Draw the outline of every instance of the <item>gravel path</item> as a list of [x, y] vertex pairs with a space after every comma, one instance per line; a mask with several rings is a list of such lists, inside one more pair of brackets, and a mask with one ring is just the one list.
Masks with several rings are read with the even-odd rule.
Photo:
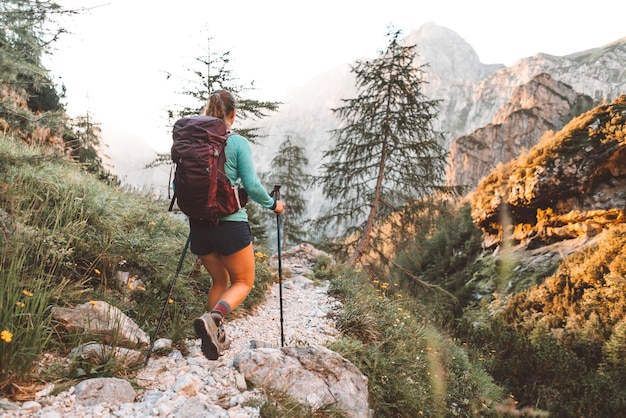
[[[52, 392], [52, 385], [40, 392], [36, 399], [19, 404], [20, 409], [0, 412], [0, 417], [77, 418], [124, 417], [176, 417], [193, 418], [195, 411], [210, 409], [210, 416], [234, 418], [259, 417], [259, 408], [266, 397], [260, 389], [247, 389], [245, 380], [233, 367], [233, 357], [250, 347], [253, 341], [261, 345], [281, 346], [279, 286], [274, 284], [266, 301], [249, 316], [227, 320], [225, 325], [227, 334], [231, 341], [231, 347], [218, 361], [207, 361], [201, 352], [199, 339], [187, 340], [189, 352], [186, 356], [176, 349], [167, 356], [153, 355], [145, 368], [139, 371], [135, 378], [137, 395], [134, 402], [117, 405], [98, 404], [91, 406], [79, 405], [75, 400], [74, 387], [55, 396], [47, 396], [46, 392]], [[341, 306], [339, 302], [328, 296], [328, 281], [318, 285], [305, 276], [311, 277], [312, 261], [321, 253], [308, 245], [300, 245], [283, 253], [282, 260], [283, 326], [286, 346], [309, 345], [325, 345], [333, 341], [337, 336], [333, 315]]]

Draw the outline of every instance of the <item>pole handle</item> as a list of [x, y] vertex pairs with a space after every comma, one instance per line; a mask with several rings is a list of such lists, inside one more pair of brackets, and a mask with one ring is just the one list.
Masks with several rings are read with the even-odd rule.
[[274, 188], [270, 194], [270, 196], [275, 198], [275, 200], [280, 200], [280, 191], [281, 185], [276, 184], [275, 186], [274, 184]]

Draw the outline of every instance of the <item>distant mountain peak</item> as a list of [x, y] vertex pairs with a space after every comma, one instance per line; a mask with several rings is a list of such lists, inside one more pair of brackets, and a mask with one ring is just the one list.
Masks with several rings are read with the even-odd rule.
[[428, 64], [428, 73], [433, 77], [449, 81], [469, 80], [474, 81], [480, 80], [490, 73], [500, 68], [504, 68], [504, 65], [488, 65], [482, 64], [474, 48], [457, 33], [450, 29], [432, 22], [428, 22], [416, 30], [411, 31], [409, 35], [402, 40], [407, 44], [416, 44], [419, 56], [418, 65]]

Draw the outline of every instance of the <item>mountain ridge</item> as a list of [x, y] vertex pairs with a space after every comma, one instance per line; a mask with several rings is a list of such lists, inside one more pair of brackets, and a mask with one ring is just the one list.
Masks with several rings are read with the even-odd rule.
[[[490, 124], [499, 110], [509, 102], [516, 89], [543, 73], [548, 74], [556, 81], [567, 84], [577, 93], [589, 96], [598, 103], [615, 99], [626, 89], [626, 73], [621, 72], [621, 63], [626, 62], [626, 40], [622, 39], [607, 45], [562, 57], [557, 57], [542, 53], [519, 59], [513, 66], [507, 67], [497, 64], [481, 64], [474, 49], [454, 31], [432, 23], [412, 31], [403, 41], [417, 43], [418, 57], [416, 65], [426, 65], [424, 92], [431, 99], [440, 100], [439, 115], [434, 125], [435, 129], [443, 132], [445, 140], [443, 145], [447, 150], [455, 139]], [[299, 88], [291, 90], [278, 112], [263, 121], [266, 126], [260, 130], [270, 139], [254, 147], [259, 169], [266, 172], [271, 172], [270, 163], [280, 144], [287, 134], [292, 135], [294, 144], [302, 146], [311, 164], [311, 173], [316, 175], [319, 168], [323, 151], [331, 148], [329, 131], [336, 128], [338, 123], [329, 109], [340, 106], [341, 99], [354, 97], [354, 79], [346, 64], [328, 72]], [[313, 189], [310, 194], [309, 216], [313, 218], [323, 211], [321, 190]], [[459, 61], [457, 55], [467, 57], [466, 61], [472, 63], [465, 67], [454, 65]], [[451, 70], [442, 72], [436, 70], [446, 68]], [[536, 143], [539, 138], [531, 140]], [[588, 57], [596, 57], [595, 61]]]

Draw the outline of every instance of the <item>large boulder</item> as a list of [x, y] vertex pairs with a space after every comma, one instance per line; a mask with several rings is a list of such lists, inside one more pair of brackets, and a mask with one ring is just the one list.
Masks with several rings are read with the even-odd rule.
[[78, 384], [75, 389], [76, 399], [77, 404], [85, 406], [92, 406], [104, 404], [111, 405], [118, 405], [124, 403], [133, 403], [136, 393], [131, 384], [126, 380], [115, 378], [95, 378], [83, 381]]
[[148, 346], [150, 341], [149, 335], [120, 310], [104, 301], [91, 301], [73, 308], [52, 307], [52, 316], [69, 332], [77, 332], [87, 334], [103, 342], [120, 347], [133, 349]]
[[337, 353], [323, 347], [303, 346], [302, 347], [258, 348], [243, 352], [233, 360], [235, 368], [244, 375], [246, 380], [258, 386], [283, 392], [315, 411], [326, 406], [333, 405], [345, 412], [347, 416], [357, 418], [369, 416], [368, 397], [368, 379], [350, 362]]

